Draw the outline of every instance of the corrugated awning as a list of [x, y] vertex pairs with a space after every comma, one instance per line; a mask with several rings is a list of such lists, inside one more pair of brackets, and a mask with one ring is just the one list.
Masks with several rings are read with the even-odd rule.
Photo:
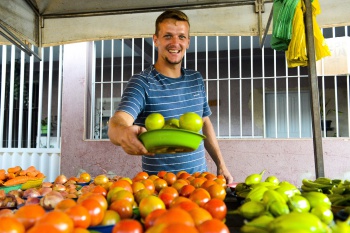
[[[225, 1], [221, 0], [213, 1], [206, 0], [200, 1], [191, 0], [185, 1], [177, 0], [173, 1], [143, 0], [77, 0], [73, 1], [69, 0], [1, 0], [0, 5], [0, 24], [8, 29], [25, 43], [44, 47], [62, 44], [93, 40], [148, 37], [154, 33], [154, 21], [161, 12], [168, 8], [178, 8], [187, 13], [191, 21], [191, 35], [259, 35], [259, 22], [258, 15], [255, 11], [255, 0], [235, 0]], [[350, 0], [319, 0], [323, 11], [317, 19], [321, 27], [337, 26], [350, 24], [350, 16], [347, 11], [350, 7]], [[264, 4], [264, 12], [261, 17], [263, 28], [266, 27], [272, 6], [272, 0], [261, 0]], [[9, 43], [6, 39], [0, 36], [0, 43]]]

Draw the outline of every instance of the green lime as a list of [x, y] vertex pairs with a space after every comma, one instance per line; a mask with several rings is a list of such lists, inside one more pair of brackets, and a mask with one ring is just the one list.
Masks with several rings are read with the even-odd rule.
[[164, 124], [165, 124], [165, 120], [162, 114], [158, 113], [152, 113], [146, 117], [145, 124], [146, 129], [149, 130], [149, 131], [163, 128]]
[[163, 128], [180, 128], [179, 121], [180, 120], [176, 118], [173, 118], [166, 120], [164, 125]]
[[179, 119], [179, 125], [181, 129], [189, 130], [192, 131], [197, 132], [201, 130], [203, 125], [203, 121], [201, 117], [197, 113], [193, 112], [189, 112], [182, 114]]

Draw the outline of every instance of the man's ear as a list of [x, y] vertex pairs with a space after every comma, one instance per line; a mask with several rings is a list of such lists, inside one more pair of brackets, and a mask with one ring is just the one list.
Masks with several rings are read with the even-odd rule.
[[156, 47], [158, 46], [158, 39], [156, 35], [153, 35], [153, 42]]

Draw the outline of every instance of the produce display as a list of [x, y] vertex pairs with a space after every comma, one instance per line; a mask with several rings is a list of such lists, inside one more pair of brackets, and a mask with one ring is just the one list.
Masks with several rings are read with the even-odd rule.
[[175, 232], [195, 232], [200, 233], [213, 232], [228, 233], [229, 229], [225, 223], [227, 212], [227, 207], [224, 201], [227, 194], [226, 182], [223, 176], [206, 172], [190, 174], [186, 172], [174, 173], [163, 171], [155, 175], [149, 175], [145, 172], [139, 172], [133, 177], [110, 176], [102, 174], [92, 178], [88, 172], [83, 172], [76, 177], [67, 177], [63, 175], [59, 175], [54, 182], [42, 182], [39, 186], [26, 189], [0, 190], [0, 200], [15, 201], [17, 205], [0, 208], [0, 232], [32, 233], [41, 232], [70, 232], [74, 233], [95, 232], [109, 232], [113, 233], [122, 232]]
[[[287, 181], [281, 181], [275, 176], [269, 176], [263, 179], [265, 171], [247, 176], [244, 182], [237, 183], [235, 187], [227, 186], [223, 176], [206, 172], [190, 174], [183, 171], [176, 174], [162, 170], [156, 175], [150, 175], [145, 172], [139, 172], [133, 177], [126, 177], [104, 174], [93, 177], [87, 172], [82, 172], [76, 177], [57, 176], [54, 182], [42, 182], [42, 178], [36, 178], [41, 182], [29, 183], [30, 179], [16, 183], [12, 186], [4, 186], [10, 178], [4, 178], [0, 189], [0, 232], [23, 233], [51, 232], [80, 233], [118, 233], [122, 232], [143, 233], [190, 232], [199, 233], [230, 233], [230, 221], [239, 215], [242, 221], [234, 232], [249, 233], [304, 233], [308, 232], [325, 233], [350, 233], [350, 208], [348, 200], [350, 193], [349, 181], [336, 179], [332, 180], [324, 177], [313, 180], [304, 179], [302, 187], [298, 188]], [[235, 198], [239, 204], [237, 209], [227, 209], [227, 198]], [[13, 177], [28, 175], [24, 172], [20, 175], [21, 168], [16, 167], [17, 176]], [[3, 173], [7, 177], [12, 168]], [[34, 171], [34, 166], [29, 168]]]
[[[274, 176], [270, 176], [263, 180], [264, 170], [260, 173], [252, 174], [246, 177], [245, 181], [236, 185], [235, 192], [238, 198], [242, 200], [242, 204], [238, 209], [230, 212], [238, 214], [244, 217], [244, 225], [240, 228], [240, 232], [245, 233], [266, 233], [270, 232], [277, 233], [313, 232], [322, 233], [326, 233], [330, 232], [337, 233], [343, 233], [350, 232], [350, 204], [349, 200], [350, 194], [350, 182], [346, 180], [332, 180], [328, 178], [322, 177], [312, 180], [304, 179], [300, 189], [287, 181], [280, 181]], [[344, 214], [335, 219], [335, 214], [339, 214]]]

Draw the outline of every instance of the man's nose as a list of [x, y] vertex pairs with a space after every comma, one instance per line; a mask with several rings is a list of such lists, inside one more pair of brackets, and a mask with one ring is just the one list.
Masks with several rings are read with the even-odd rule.
[[171, 43], [176, 44], [178, 44], [180, 41], [179, 37], [173, 36], [175, 37], [172, 37]]

